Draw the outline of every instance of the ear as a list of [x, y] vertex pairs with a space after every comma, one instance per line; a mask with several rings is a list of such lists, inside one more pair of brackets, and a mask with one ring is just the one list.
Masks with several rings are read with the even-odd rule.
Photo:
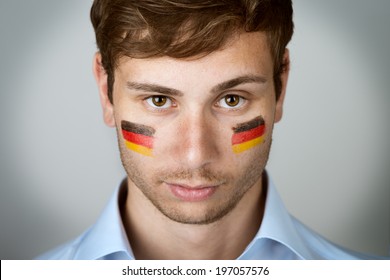
[[107, 75], [102, 64], [101, 59], [101, 55], [99, 52], [95, 54], [93, 61], [93, 71], [95, 79], [97, 83], [99, 92], [100, 100], [103, 112], [103, 117], [104, 121], [107, 125], [111, 127], [115, 127], [114, 108], [111, 102], [108, 97], [108, 90]]
[[276, 103], [275, 116], [274, 123], [278, 122], [281, 120], [283, 113], [283, 107], [286, 91], [289, 73], [290, 68], [290, 64], [289, 51], [286, 47], [283, 59], [283, 63], [285, 66], [283, 71], [281, 74], [281, 93]]

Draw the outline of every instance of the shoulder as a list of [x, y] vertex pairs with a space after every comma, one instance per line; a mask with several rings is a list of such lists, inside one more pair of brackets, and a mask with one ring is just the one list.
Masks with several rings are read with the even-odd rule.
[[305, 225], [295, 218], [291, 217], [297, 232], [298, 232], [302, 240], [310, 251], [314, 259], [340, 260], [354, 260], [375, 259], [375, 256], [366, 255], [358, 252], [353, 251], [338, 245], [328, 240]]
[[35, 258], [37, 260], [72, 260], [76, 259], [76, 253], [81, 241], [83, 237], [83, 235], [81, 235], [81, 236], [59, 246], [58, 247], [44, 253]]
[[127, 238], [121, 218], [119, 201], [123, 199], [122, 193], [125, 196], [126, 186], [123, 182], [118, 189], [116, 189], [108, 203], [95, 223], [88, 229], [78, 237], [64, 244], [37, 257], [36, 259], [46, 260], [50, 260], [54, 259], [59, 260], [72, 260], [109, 259], [134, 259], [132, 251]]

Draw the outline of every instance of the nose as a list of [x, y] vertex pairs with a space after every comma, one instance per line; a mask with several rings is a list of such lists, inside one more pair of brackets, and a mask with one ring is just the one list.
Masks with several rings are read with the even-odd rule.
[[196, 113], [185, 117], [177, 127], [179, 128], [176, 132], [175, 150], [174, 155], [183, 168], [192, 170], [196, 170], [209, 164], [217, 159], [220, 153], [220, 149], [218, 147], [218, 124], [213, 120], [212, 116], [202, 113]]

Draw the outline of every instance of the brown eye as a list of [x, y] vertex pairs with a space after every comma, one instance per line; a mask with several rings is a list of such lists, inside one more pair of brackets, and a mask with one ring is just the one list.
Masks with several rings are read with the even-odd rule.
[[161, 95], [154, 95], [156, 96], [151, 96], [145, 99], [145, 100], [148, 105], [148, 107], [151, 107], [152, 109], [165, 110], [175, 106], [174, 102], [168, 97]]
[[167, 97], [163, 96], [153, 96], [152, 99], [153, 104], [158, 107], [160, 107], [164, 106], [167, 102]]
[[240, 97], [236, 95], [226, 95], [224, 99], [226, 104], [231, 107], [233, 107], [237, 106], [240, 102]]
[[224, 109], [233, 110], [241, 109], [246, 103], [247, 101], [246, 99], [239, 95], [233, 94], [228, 94], [230, 95], [226, 95], [217, 101], [216, 105], [219, 107]]

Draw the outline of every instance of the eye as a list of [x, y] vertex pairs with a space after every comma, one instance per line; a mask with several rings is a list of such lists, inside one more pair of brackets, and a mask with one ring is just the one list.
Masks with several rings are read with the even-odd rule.
[[146, 101], [151, 107], [156, 108], [162, 109], [166, 109], [172, 106], [172, 103], [171, 99], [165, 96], [152, 96], [148, 98], [147, 97]]
[[238, 95], [226, 95], [217, 102], [218, 106], [224, 108], [230, 109], [231, 108], [238, 108], [242, 106], [245, 102], [245, 99]]

